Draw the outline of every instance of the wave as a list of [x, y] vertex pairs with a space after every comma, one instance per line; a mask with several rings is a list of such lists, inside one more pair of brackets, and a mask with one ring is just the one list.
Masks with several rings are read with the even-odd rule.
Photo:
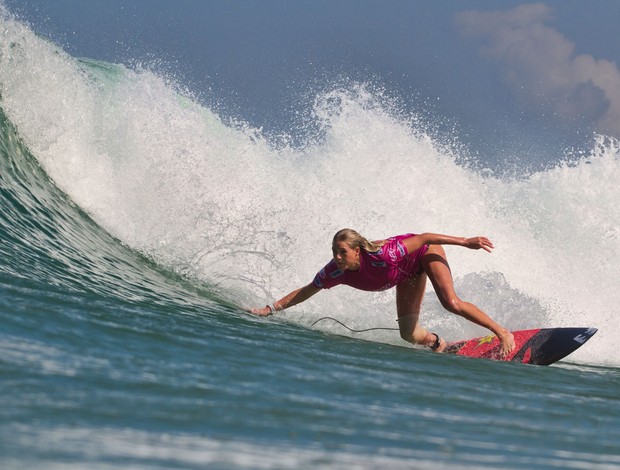
[[[539, 172], [505, 178], [468, 161], [456, 146], [441, 145], [414, 117], [402, 113], [381, 91], [358, 82], [319, 92], [305, 112], [313, 132], [298, 128], [277, 142], [245, 124], [226, 122], [171, 80], [148, 70], [72, 57], [54, 44], [35, 35], [28, 26], [5, 14], [0, 15], [0, 72], [3, 215], [3, 272], [113, 295], [184, 302], [186, 291], [242, 306], [264, 303], [310, 281], [330, 256], [329, 240], [335, 231], [348, 225], [375, 239], [397, 233], [431, 231], [463, 235], [488, 234], [498, 247], [492, 255], [448, 248], [459, 294], [479, 304], [500, 322], [513, 329], [550, 326], [594, 326], [601, 332], [574, 356], [580, 362], [620, 365], [620, 354], [611, 352], [617, 321], [620, 233], [618, 201], [619, 142], [601, 135], [589, 154], [558, 156], [559, 165]], [[285, 314], [288, 320], [308, 325], [326, 312], [359, 327], [393, 324], [393, 292], [371, 294], [345, 290], [326, 293]], [[431, 294], [425, 302], [424, 322], [451, 339], [479, 334], [478, 329], [444, 312]], [[372, 332], [369, 340], [400, 342], [396, 339]], [[289, 145], [300, 135], [308, 135], [304, 145]]]

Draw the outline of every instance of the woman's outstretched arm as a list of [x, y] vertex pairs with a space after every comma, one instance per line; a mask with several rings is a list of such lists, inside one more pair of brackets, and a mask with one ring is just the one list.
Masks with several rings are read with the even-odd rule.
[[402, 240], [410, 254], [423, 246], [428, 244], [441, 245], [454, 245], [466, 247], [472, 249], [483, 249], [488, 252], [491, 252], [494, 247], [491, 241], [487, 238], [482, 236], [467, 238], [431, 233], [424, 233]]
[[260, 316], [267, 316], [272, 314], [276, 311], [283, 310], [297, 304], [303, 302], [321, 290], [312, 283], [311, 283], [303, 287], [295, 290], [279, 300], [270, 305], [260, 308], [251, 309], [249, 312]]

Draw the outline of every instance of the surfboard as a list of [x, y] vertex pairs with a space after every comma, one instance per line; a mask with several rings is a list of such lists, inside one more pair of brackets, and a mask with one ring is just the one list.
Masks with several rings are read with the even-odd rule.
[[444, 352], [464, 356], [539, 365], [547, 365], [552, 364], [566, 357], [584, 344], [597, 332], [597, 328], [544, 328], [528, 330], [513, 331], [516, 347], [509, 355], [503, 358], [499, 357], [499, 340], [496, 335], [491, 335], [452, 343], [448, 344]]

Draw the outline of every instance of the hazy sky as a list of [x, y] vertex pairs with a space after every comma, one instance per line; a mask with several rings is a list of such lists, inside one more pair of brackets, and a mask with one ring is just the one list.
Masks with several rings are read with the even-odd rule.
[[590, 138], [594, 131], [620, 136], [620, 2], [616, 0], [524, 2], [517, 1], [463, 0], [358, 1], [228, 0], [110, 0], [102, 1], [66, 0], [4, 0], [8, 9], [29, 21], [37, 32], [52, 39], [73, 55], [129, 64], [143, 62], [168, 71], [207, 101], [218, 100], [227, 113], [244, 118], [252, 124], [270, 130], [282, 130], [291, 125], [295, 115], [308, 104], [313, 93], [342, 79], [375, 81], [403, 100], [408, 107], [427, 112], [459, 128], [459, 137], [473, 149], [484, 152], [553, 152]]

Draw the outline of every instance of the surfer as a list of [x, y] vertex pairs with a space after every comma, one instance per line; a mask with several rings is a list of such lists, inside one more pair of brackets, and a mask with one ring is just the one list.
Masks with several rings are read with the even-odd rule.
[[508, 355], [515, 347], [514, 337], [508, 330], [498, 324], [476, 306], [459, 298], [455, 292], [450, 268], [442, 245], [455, 245], [477, 250], [482, 249], [490, 253], [493, 248], [491, 241], [485, 237], [464, 238], [430, 233], [401, 235], [378, 241], [371, 242], [352, 229], [342, 229], [333, 236], [332, 247], [333, 259], [317, 273], [313, 281], [305, 286], [295, 290], [272, 304], [262, 308], [250, 309], [251, 313], [261, 316], [270, 315], [303, 302], [322, 290], [343, 284], [365, 291], [378, 291], [396, 287], [396, 304], [400, 334], [402, 339], [413, 344], [425, 345], [438, 352], [442, 352], [446, 347], [446, 340], [419, 325], [419, 316], [428, 276], [443, 307], [449, 311], [490, 330], [500, 339], [502, 356]]

